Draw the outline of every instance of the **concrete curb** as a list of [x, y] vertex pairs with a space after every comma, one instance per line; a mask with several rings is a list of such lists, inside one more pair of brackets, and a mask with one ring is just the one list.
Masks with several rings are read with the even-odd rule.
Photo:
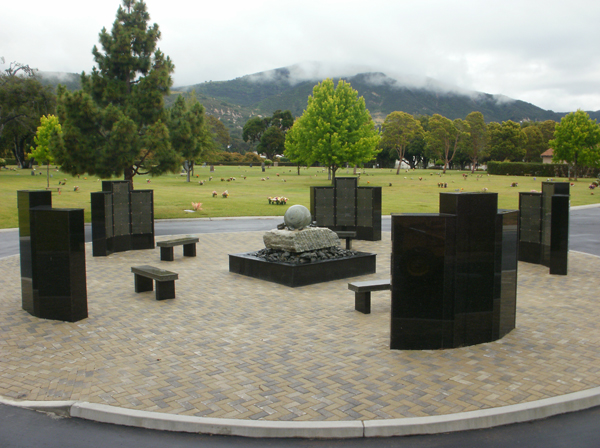
[[443, 433], [487, 428], [541, 419], [561, 414], [583, 410], [600, 405], [600, 387], [541, 400], [496, 408], [446, 415], [397, 419], [357, 421], [308, 421], [304, 422], [226, 419], [186, 416], [135, 410], [94, 403], [69, 401], [52, 401], [44, 402], [12, 400], [0, 397], [0, 403], [34, 410], [106, 423], [168, 431], [263, 438], [339, 438], [384, 437]]

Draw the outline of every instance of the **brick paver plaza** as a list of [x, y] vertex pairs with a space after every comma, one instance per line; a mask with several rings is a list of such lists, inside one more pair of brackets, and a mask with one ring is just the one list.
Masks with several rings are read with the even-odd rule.
[[[19, 255], [0, 260], [0, 396], [28, 400], [77, 400], [126, 408], [185, 415], [245, 419], [326, 421], [383, 419], [448, 414], [528, 402], [600, 386], [600, 313], [598, 305], [600, 286], [596, 257], [571, 251], [568, 276], [550, 276], [546, 267], [524, 263], [519, 264], [517, 328], [499, 341], [458, 349], [434, 351], [389, 351], [390, 291], [373, 293], [371, 315], [354, 312], [354, 293], [346, 288], [350, 278], [295, 289], [229, 273], [227, 254], [262, 249], [262, 232], [200, 234], [196, 258], [183, 257], [179, 246], [173, 262], [160, 261], [159, 249], [126, 252], [92, 259], [91, 245], [87, 245], [87, 281], [89, 318], [74, 324], [38, 319], [21, 309]], [[175, 300], [155, 301], [154, 292], [135, 294], [130, 266], [148, 264], [179, 273]], [[390, 233], [384, 233], [382, 242], [355, 241], [354, 249], [377, 253], [377, 273], [359, 280], [390, 278]]]

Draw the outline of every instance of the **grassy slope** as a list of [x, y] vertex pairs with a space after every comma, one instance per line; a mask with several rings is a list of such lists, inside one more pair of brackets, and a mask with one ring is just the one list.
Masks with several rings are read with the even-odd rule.
[[[172, 174], [154, 178], [139, 177], [133, 181], [136, 189], [153, 189], [155, 198], [155, 219], [236, 216], [262, 216], [283, 215], [288, 206], [268, 205], [268, 196], [286, 196], [289, 200], [288, 205], [301, 204], [309, 207], [310, 186], [328, 185], [327, 172], [316, 168], [302, 169], [300, 177], [296, 173], [296, 169], [287, 167], [273, 167], [262, 173], [260, 167], [230, 167], [216, 166], [213, 174], [206, 168], [196, 167], [196, 177], [188, 184], [184, 176]], [[390, 169], [366, 169], [359, 182], [362, 186], [382, 186], [383, 214], [437, 212], [439, 192], [468, 191], [481, 191], [485, 188], [499, 194], [499, 208], [518, 209], [518, 191], [541, 190], [541, 181], [546, 179], [527, 177], [470, 175], [464, 180], [460, 171], [450, 171], [445, 176], [431, 170], [402, 171], [398, 176]], [[31, 176], [29, 170], [10, 171], [3, 169], [0, 173], [0, 228], [13, 228], [18, 226], [16, 191], [46, 189], [46, 173], [43, 168], [35, 172], [43, 175]], [[90, 221], [90, 192], [101, 190], [101, 183], [96, 177], [75, 177], [52, 170], [53, 207], [66, 207], [85, 208], [86, 223]], [[581, 179], [571, 189], [571, 205], [582, 205], [600, 202], [600, 191], [595, 195], [588, 189], [589, 179]], [[191, 202], [203, 202], [202, 212], [190, 213], [183, 211], [192, 208]], [[337, 176], [352, 175], [352, 170], [338, 170]], [[449, 185], [447, 189], [439, 189], [436, 183], [444, 181]], [[61, 194], [57, 190], [59, 181], [67, 179], [66, 186], [61, 186]], [[226, 200], [221, 195], [227, 189], [230, 195]], [[511, 182], [518, 182], [518, 187], [511, 187]], [[219, 194], [216, 198], [211, 197], [214, 190]], [[204, 185], [198, 184], [201, 179], [205, 181]], [[235, 177], [234, 181], [226, 181], [231, 177]], [[73, 191], [75, 186], [79, 187], [78, 191]]]

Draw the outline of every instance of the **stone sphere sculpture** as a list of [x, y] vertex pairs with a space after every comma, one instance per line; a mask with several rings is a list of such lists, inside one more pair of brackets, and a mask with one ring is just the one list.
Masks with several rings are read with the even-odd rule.
[[308, 226], [311, 224], [312, 218], [309, 210], [305, 206], [301, 205], [294, 205], [289, 207], [284, 216], [284, 222], [288, 229], [293, 230], [298, 230]]

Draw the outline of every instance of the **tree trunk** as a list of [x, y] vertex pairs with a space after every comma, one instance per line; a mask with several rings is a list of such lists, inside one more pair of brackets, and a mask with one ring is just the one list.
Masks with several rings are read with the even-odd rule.
[[398, 175], [400, 171], [403, 158], [403, 152], [405, 152], [401, 149], [397, 149], [398, 159], [398, 165], [396, 174]]
[[134, 188], [133, 182], [133, 178], [135, 174], [133, 168], [134, 167], [127, 167], [124, 171], [124, 180], [128, 181], [130, 184], [130, 190], [133, 190]]
[[49, 160], [47, 163], [47, 187], [49, 190]]

